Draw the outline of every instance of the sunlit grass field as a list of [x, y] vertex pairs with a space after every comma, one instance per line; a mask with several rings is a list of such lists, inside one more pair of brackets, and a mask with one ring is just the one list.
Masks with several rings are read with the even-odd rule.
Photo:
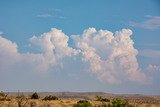
[[[34, 99], [24, 100], [21, 102], [21, 106], [19, 106], [17, 100], [13, 98], [13, 99], [10, 100], [12, 101], [0, 101], [0, 107], [73, 107], [73, 105], [77, 103], [80, 100], [76, 99], [66, 99], [56, 100], [48, 101], [44, 101], [40, 99]], [[110, 103], [108, 102], [103, 102], [99, 101], [89, 100], [89, 101], [93, 106], [94, 107], [107, 107], [103, 105], [107, 104], [106, 105]], [[160, 104], [144, 104], [146, 103], [139, 104], [133, 103], [131, 104], [135, 107], [160, 107]]]
[[[146, 96], [145, 97], [139, 96], [137, 95], [133, 96], [129, 96], [131, 97], [129, 98], [133, 100], [126, 99], [125, 98], [116, 96], [111, 98], [97, 95], [95, 96], [95, 93], [89, 94], [94, 96], [95, 97], [89, 98], [91, 99], [87, 98], [87, 96], [83, 98], [82, 96], [80, 99], [80, 95], [80, 94], [75, 93], [79, 96], [74, 96], [73, 92], [69, 94], [73, 96], [71, 97], [71, 96], [67, 98], [65, 97], [67, 96], [60, 96], [58, 97], [50, 93], [49, 95], [41, 96], [37, 93], [36, 92], [25, 96], [22, 92], [22, 94], [16, 93], [16, 95], [9, 95], [3, 92], [0, 92], [0, 107], [160, 107], [160, 100], [157, 98], [154, 99], [154, 97]], [[137, 99], [133, 98], [136, 96], [139, 98]], [[85, 95], [89, 95], [88, 96], [90, 95], [85, 93]], [[82, 92], [81, 95], [83, 94]], [[96, 94], [98, 94], [97, 92]]]

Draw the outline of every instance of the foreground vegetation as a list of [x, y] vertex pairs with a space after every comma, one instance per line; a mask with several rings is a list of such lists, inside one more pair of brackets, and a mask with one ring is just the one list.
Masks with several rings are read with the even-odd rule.
[[96, 96], [94, 100], [87, 100], [73, 99], [75, 98], [69, 99], [61, 99], [55, 96], [49, 95], [42, 98], [40, 98], [40, 96], [36, 92], [31, 95], [28, 97], [24, 96], [23, 94], [19, 94], [15, 97], [16, 96], [7, 96], [9, 95], [2, 92], [0, 92], [0, 107], [160, 107], [160, 104], [138, 104], [130, 102], [130, 104], [128, 101], [121, 98], [117, 98], [109, 99], [99, 96]]

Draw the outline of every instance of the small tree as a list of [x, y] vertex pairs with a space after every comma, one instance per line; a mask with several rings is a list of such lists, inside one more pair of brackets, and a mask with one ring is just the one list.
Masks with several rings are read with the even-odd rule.
[[110, 102], [110, 100], [106, 98], [104, 98], [100, 96], [97, 96], [95, 97], [96, 101], [106, 102]]
[[5, 101], [5, 100], [9, 101], [11, 100], [7, 98], [8, 94], [5, 94], [2, 90], [0, 93], [0, 99], [1, 101]]
[[93, 107], [91, 103], [89, 101], [85, 100], [81, 100], [76, 103], [78, 104], [74, 104], [73, 107]]
[[5, 95], [5, 94], [2, 90], [0, 93], [0, 97], [4, 97]]
[[101, 96], [97, 96], [95, 97], [96, 101], [101, 101], [102, 99], [102, 97]]
[[31, 95], [31, 99], [39, 99], [39, 97], [37, 93], [36, 92]]
[[112, 105], [116, 107], [124, 107], [130, 105], [127, 103], [129, 102], [120, 98], [114, 98], [112, 102]]
[[48, 96], [47, 96], [42, 100], [58, 100], [58, 97], [50, 95]]

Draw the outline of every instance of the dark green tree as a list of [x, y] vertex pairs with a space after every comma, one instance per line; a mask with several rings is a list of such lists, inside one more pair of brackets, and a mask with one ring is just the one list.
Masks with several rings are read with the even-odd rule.
[[31, 95], [31, 99], [39, 99], [39, 96], [36, 92]]
[[42, 100], [58, 100], [58, 97], [50, 95], [48, 96], [47, 96]]
[[3, 101], [1, 100], [5, 101], [6, 100], [10, 101], [11, 100], [7, 98], [8, 94], [5, 94], [2, 90], [0, 93], [0, 100]]
[[73, 107], [93, 107], [91, 103], [89, 101], [85, 100], [81, 100], [76, 103], [78, 104], [74, 104]]
[[115, 107], [125, 107], [129, 106], [129, 105], [128, 101], [124, 100], [120, 98], [114, 98], [112, 101], [112, 106]]
[[97, 96], [95, 97], [96, 101], [106, 102], [110, 102], [110, 100], [106, 98], [104, 98], [100, 96]]

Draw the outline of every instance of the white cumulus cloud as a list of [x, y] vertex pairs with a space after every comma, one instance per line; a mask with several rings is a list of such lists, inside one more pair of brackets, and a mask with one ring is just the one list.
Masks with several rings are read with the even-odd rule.
[[72, 48], [68, 46], [68, 36], [67, 36], [60, 30], [56, 29], [52, 29], [50, 32], [42, 34], [42, 35], [38, 37], [34, 36], [31, 38], [30, 39], [31, 44], [37, 46], [33, 48], [38, 48], [40, 49], [40, 53], [19, 53], [17, 44], [10, 41], [2, 37], [0, 37], [0, 67], [1, 69], [4, 68], [0, 71], [4, 71], [4, 69], [7, 69], [10, 67], [14, 67], [13, 68], [18, 70], [22, 69], [25, 70], [25, 69], [29, 69], [32, 71], [49, 71], [51, 68], [52, 70], [54, 66], [62, 64], [61, 63], [61, 61], [64, 57], [69, 56], [75, 55], [79, 53], [79, 51]]
[[71, 36], [75, 43], [75, 48], [70, 47], [68, 43], [69, 41], [69, 36], [65, 35], [62, 31], [54, 28], [50, 31], [39, 36], [34, 36], [29, 39], [32, 48], [40, 50], [36, 53], [32, 52], [24, 53], [19, 53], [17, 44], [7, 39], [0, 37], [0, 72], [15, 71], [38, 71], [42, 72], [47, 71], [52, 71], [58, 66], [62, 63], [65, 57], [81, 57], [85, 62], [89, 63], [90, 72], [96, 75], [99, 80], [105, 83], [115, 84], [116, 83], [120, 83], [124, 81], [128, 81], [139, 82], [144, 83], [147, 79], [146, 75], [142, 72], [137, 61], [136, 55], [137, 57], [138, 52], [133, 46], [134, 43], [130, 37], [132, 35], [132, 31], [128, 29], [123, 29], [114, 33], [107, 30], [100, 30], [98, 31], [94, 28], [85, 29], [82, 35], [73, 35]]
[[47, 54], [52, 54], [58, 58], [60, 58], [64, 56], [69, 55], [67, 56], [75, 55], [79, 52], [78, 51], [68, 46], [69, 37], [66, 35], [60, 30], [53, 28], [54, 29], [50, 29], [52, 30], [48, 32], [43, 34], [42, 35], [38, 37], [34, 36], [31, 39], [30, 37], [30, 42], [34, 45], [38, 46], [40, 49], [41, 47], [42, 53]]
[[139, 67], [136, 56], [137, 56], [138, 52], [133, 46], [134, 42], [132, 41], [130, 37], [132, 33], [132, 31], [128, 29], [122, 29], [121, 31], [117, 31], [114, 35], [112, 32], [106, 30], [102, 30], [96, 31], [96, 29], [94, 28], [89, 28], [84, 31], [82, 35], [78, 36], [73, 36], [74, 40], [75, 38], [76, 45], [82, 52], [84, 60], [89, 62], [90, 64], [90, 68], [91, 72], [97, 75], [100, 81], [111, 83], [117, 83], [121, 82], [124, 78], [131, 81], [140, 82], [145, 82], [147, 78], [146, 77], [144, 73], [142, 73], [140, 68]]
[[12, 69], [13, 66], [15, 66], [14, 64], [18, 62], [20, 57], [20, 56], [17, 49], [17, 44], [0, 36], [0, 71], [9, 71], [7, 70]]
[[43, 68], [45, 72], [46, 71], [56, 65], [58, 65], [60, 64], [62, 59], [66, 56], [70, 56], [78, 54], [78, 50], [76, 50], [68, 46], [68, 43], [69, 37], [66, 35], [60, 30], [53, 28], [55, 29], [50, 29], [52, 30], [39, 36], [38, 37], [34, 36], [31, 38], [30, 39], [30, 43], [31, 41], [32, 45], [37, 46], [34, 48], [40, 48], [41, 51], [39, 55], [35, 54], [30, 54], [26, 56], [29, 57], [32, 59], [32, 57], [35, 58], [36, 62], [39, 63], [39, 67], [43, 70]]

